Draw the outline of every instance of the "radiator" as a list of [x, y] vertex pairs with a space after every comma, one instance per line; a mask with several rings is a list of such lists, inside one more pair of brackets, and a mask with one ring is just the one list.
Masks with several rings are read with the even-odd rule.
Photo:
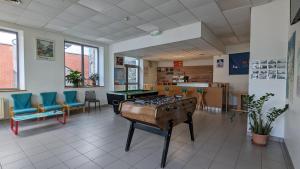
[[4, 98], [0, 98], [0, 119], [4, 119], [5, 105], [5, 99]]

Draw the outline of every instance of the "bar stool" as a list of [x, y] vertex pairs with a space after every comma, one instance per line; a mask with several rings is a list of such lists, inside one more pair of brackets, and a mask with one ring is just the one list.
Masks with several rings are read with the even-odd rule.
[[203, 110], [204, 109], [206, 105], [205, 102], [205, 96], [204, 98], [205, 94], [205, 90], [202, 88], [197, 88], [198, 102], [196, 107], [199, 111], [200, 109]]
[[181, 93], [183, 97], [186, 97], [187, 96], [188, 88], [184, 87], [181, 88]]
[[165, 86], [164, 89], [164, 93], [167, 97], [168, 96], [170, 95], [170, 91], [168, 90], [170, 90], [169, 86]]

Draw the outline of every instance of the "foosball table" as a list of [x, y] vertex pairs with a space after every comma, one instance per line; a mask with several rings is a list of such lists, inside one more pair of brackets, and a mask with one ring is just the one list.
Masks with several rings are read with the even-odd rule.
[[185, 98], [179, 97], [157, 96], [148, 96], [150, 97], [138, 98], [133, 100], [129, 100], [121, 102], [119, 109], [122, 117], [128, 119], [131, 123], [129, 130], [125, 151], [129, 151], [130, 146], [133, 135], [135, 129], [139, 129], [163, 136], [165, 140], [161, 161], [161, 167], [164, 168], [165, 166], [170, 141], [173, 127], [181, 123], [187, 123], [189, 126], [191, 140], [194, 141], [193, 123], [192, 116], [196, 108], [197, 100], [195, 97]]

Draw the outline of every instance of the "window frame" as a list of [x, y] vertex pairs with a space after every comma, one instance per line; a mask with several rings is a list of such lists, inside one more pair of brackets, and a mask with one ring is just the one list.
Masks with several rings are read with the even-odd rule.
[[11, 91], [17, 90], [15, 91], [21, 90], [20, 87], [20, 68], [19, 66], [20, 62], [19, 64], [20, 59], [19, 56], [20, 58], [19, 46], [20, 42], [19, 44], [19, 32], [11, 30], [5, 29], [0, 28], [0, 31], [3, 32], [12, 33], [16, 35], [16, 45], [17, 45], [16, 49], [16, 53], [17, 57], [16, 55], [17, 69], [17, 83], [16, 81], [17, 85], [16, 88], [0, 88], [0, 91], [8, 91], [13, 90]]
[[[98, 80], [98, 85], [92, 86], [88, 86], [84, 84], [85, 77], [84, 74], [84, 47], [89, 47], [97, 49], [97, 56], [98, 56], [97, 60], [98, 60], [97, 67], [98, 75], [100, 79], [100, 54], [99, 47], [94, 46], [85, 44], [83, 43], [76, 42], [70, 41], [66, 41], [65, 39], [64, 43], [64, 47], [65, 47], [66, 43], [72, 44], [80, 46], [81, 50], [81, 71], [82, 77], [81, 81], [84, 85], [77, 87], [79, 88], [92, 87], [104, 87], [104, 85], [102, 86], [100, 84], [100, 80], [99, 78]], [[72, 86], [67, 86], [66, 83], [66, 71], [65, 66], [66, 68], [65, 61], [65, 57], [66, 49], [64, 48], [64, 84], [65, 88], [75, 88]]]

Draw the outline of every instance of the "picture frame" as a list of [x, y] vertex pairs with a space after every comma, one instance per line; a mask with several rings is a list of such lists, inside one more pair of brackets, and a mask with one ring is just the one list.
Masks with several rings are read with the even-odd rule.
[[36, 41], [36, 59], [42, 60], [46, 60], [53, 61], [55, 60], [55, 42], [52, 40], [37, 38]]
[[116, 61], [115, 59], [115, 65], [118, 66], [123, 66], [124, 64], [124, 57], [120, 56], [117, 56], [115, 57]]

